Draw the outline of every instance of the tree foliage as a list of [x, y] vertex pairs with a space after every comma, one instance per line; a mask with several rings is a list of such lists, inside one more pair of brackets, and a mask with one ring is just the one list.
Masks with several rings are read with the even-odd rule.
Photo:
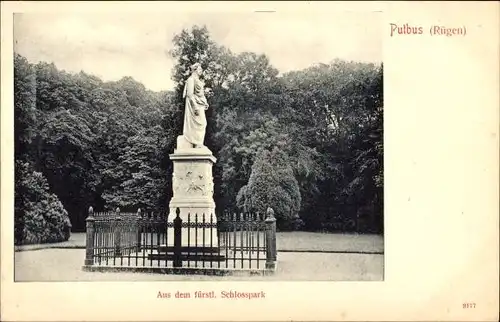
[[113, 209], [118, 206], [124, 209], [142, 207], [146, 210], [156, 210], [166, 206], [164, 191], [169, 187], [166, 182], [168, 166], [166, 149], [174, 131], [167, 119], [171, 109], [171, 94], [167, 92], [156, 93], [148, 90], [129, 76], [115, 82], [104, 82], [96, 77], [85, 73], [71, 74], [59, 70], [52, 64], [45, 63], [31, 64], [23, 57], [15, 55], [15, 91], [16, 137], [15, 154], [16, 160], [28, 162], [36, 172], [40, 172], [47, 180], [50, 191], [56, 195], [68, 212], [75, 231], [85, 230], [86, 211], [91, 204], [96, 210]]
[[55, 194], [49, 192], [47, 181], [41, 173], [32, 170], [28, 163], [18, 161], [16, 164], [16, 181], [15, 220], [15, 245], [26, 244], [56, 242], [68, 240], [70, 235], [71, 223], [67, 213], [63, 206]]
[[287, 229], [291, 228], [290, 224], [296, 220], [300, 209], [301, 197], [298, 183], [294, 175], [288, 156], [277, 147], [273, 147], [272, 151], [263, 148], [259, 149], [258, 156], [252, 166], [251, 174], [247, 185], [243, 186], [238, 193], [237, 198], [237, 204], [246, 212], [257, 212], [264, 213], [271, 205], [276, 215], [278, 229]]
[[[218, 159], [214, 169], [214, 196], [218, 210], [267, 209], [267, 205], [274, 208], [282, 229], [293, 228], [300, 217], [305, 229], [380, 232], [383, 228], [383, 66], [372, 64], [337, 60], [280, 75], [266, 55], [249, 52], [235, 53], [213, 41], [206, 27], [196, 26], [182, 30], [173, 37], [171, 56], [176, 62], [171, 72], [176, 86], [172, 92], [152, 92], [129, 76], [118, 81], [106, 82], [84, 72], [73, 74], [57, 69], [54, 64], [43, 62], [32, 64], [17, 54], [14, 61], [15, 129], [15, 158], [46, 178], [48, 191], [58, 197], [67, 212], [75, 230], [84, 230], [86, 211], [91, 204], [97, 210], [120, 208], [124, 209], [165, 210], [172, 195], [171, 179], [172, 167], [168, 154], [173, 152], [177, 136], [181, 134], [184, 109], [182, 90], [191, 64], [200, 62], [204, 70], [203, 78], [210, 107], [207, 112], [208, 126], [205, 142]], [[23, 198], [23, 191], [20, 187], [15, 196]]]

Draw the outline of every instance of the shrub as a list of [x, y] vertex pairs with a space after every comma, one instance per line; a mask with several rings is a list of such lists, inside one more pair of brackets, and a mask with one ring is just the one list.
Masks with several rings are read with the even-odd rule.
[[254, 212], [265, 212], [269, 206], [273, 208], [277, 222], [277, 228], [281, 230], [299, 229], [302, 225], [298, 214], [300, 207], [301, 197], [298, 183], [294, 176], [293, 171], [288, 161], [288, 156], [278, 148], [274, 148], [273, 151], [261, 150], [258, 155], [252, 167], [251, 174], [247, 185], [241, 188], [237, 196], [237, 205], [245, 211]]
[[55, 194], [50, 193], [47, 181], [43, 175], [39, 172], [33, 171], [28, 163], [16, 161], [15, 220], [15, 245], [25, 244], [58, 242], [68, 240], [70, 236], [71, 223], [67, 212]]

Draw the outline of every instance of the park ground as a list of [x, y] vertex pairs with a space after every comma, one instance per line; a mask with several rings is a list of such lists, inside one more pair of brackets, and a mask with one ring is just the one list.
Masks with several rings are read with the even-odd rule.
[[384, 269], [384, 248], [383, 237], [379, 235], [337, 234], [299, 232], [279, 232], [277, 236], [278, 262], [275, 274], [271, 276], [227, 276], [223, 277], [207, 276], [191, 276], [117, 272], [113, 273], [83, 272], [82, 267], [85, 255], [85, 233], [74, 233], [67, 242], [49, 244], [16, 246], [15, 259], [15, 281], [125, 281], [200, 280], [262, 280], [305, 281], [309, 280], [324, 281], [382, 281]]

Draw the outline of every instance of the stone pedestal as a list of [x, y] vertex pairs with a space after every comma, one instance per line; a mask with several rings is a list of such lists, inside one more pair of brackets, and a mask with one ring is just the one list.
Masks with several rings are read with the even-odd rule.
[[[188, 223], [188, 213], [190, 222], [194, 224], [197, 214], [197, 223], [203, 224], [203, 214], [205, 214], [205, 223], [217, 223], [215, 212], [215, 203], [213, 199], [213, 185], [212, 168], [216, 161], [216, 159], [207, 147], [194, 148], [180, 136], [177, 141], [177, 149], [169, 156], [173, 163], [173, 173], [172, 178], [173, 196], [169, 204], [169, 212], [168, 221], [171, 222], [176, 218], [176, 208], [180, 209], [180, 217], [183, 223]], [[206, 228], [199, 227], [196, 234], [194, 227], [186, 228], [182, 227], [182, 232], [181, 247], [202, 247], [218, 247], [217, 229], [205, 227]], [[167, 246], [174, 246], [174, 239], [173, 228], [169, 228]]]

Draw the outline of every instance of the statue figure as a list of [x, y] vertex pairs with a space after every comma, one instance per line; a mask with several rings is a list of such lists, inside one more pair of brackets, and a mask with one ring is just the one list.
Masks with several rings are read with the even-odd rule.
[[204, 140], [207, 123], [205, 113], [209, 106], [204, 93], [204, 84], [199, 77], [203, 71], [200, 63], [195, 63], [190, 67], [191, 75], [187, 80], [184, 88], [183, 97], [185, 100], [185, 112], [183, 130], [183, 138], [194, 148], [204, 148]]
[[[207, 124], [205, 113], [209, 106], [204, 91], [204, 83], [199, 79], [203, 71], [199, 62], [190, 66], [191, 74], [183, 87], [183, 99], [185, 107], [183, 130], [182, 134], [177, 136], [177, 145], [169, 156], [173, 163], [172, 182], [173, 195], [169, 205], [170, 212], [168, 218], [171, 223], [178, 215], [184, 222], [188, 220], [189, 213], [194, 214], [215, 214], [215, 203], [213, 199], [213, 180], [212, 169], [216, 159], [211, 151], [204, 145], [204, 141]], [[187, 227], [182, 227], [181, 247], [195, 247], [199, 249], [203, 244], [212, 246], [203, 248], [203, 253], [211, 253], [218, 245], [218, 233], [216, 227], [210, 228], [208, 234], [198, 234]], [[174, 245], [174, 234], [168, 232], [167, 245]], [[159, 249], [159, 253], [165, 252]], [[217, 219], [212, 217], [212, 221]]]

